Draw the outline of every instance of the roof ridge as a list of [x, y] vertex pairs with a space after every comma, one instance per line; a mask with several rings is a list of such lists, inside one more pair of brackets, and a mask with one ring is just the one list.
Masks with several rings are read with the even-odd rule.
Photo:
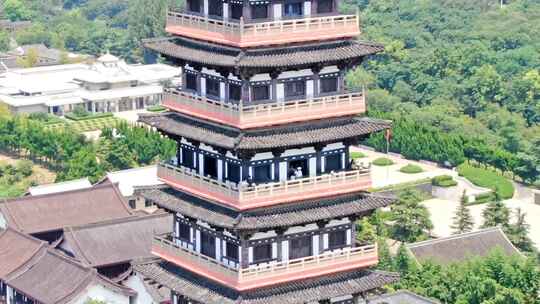
[[91, 185], [93, 186], [89, 188], [75, 189], [66, 191], [36, 195], [27, 196], [5, 200], [4, 199], [4, 203], [9, 204], [19, 201], [27, 201], [39, 199], [46, 197], [57, 196], [65, 195], [75, 193], [92, 191], [92, 190], [105, 188], [110, 187], [114, 186], [113, 185], [112, 183], [104, 183], [106, 184], [101, 184]]
[[498, 231], [504, 234], [501, 228], [496, 226], [495, 227], [491, 227], [480, 229], [478, 230], [465, 233], [438, 238], [423, 241], [409, 244], [407, 244], [407, 247], [412, 248], [423, 246], [430, 244], [434, 244], [446, 241], [459, 239], [471, 236], [478, 235], [490, 232]]
[[99, 222], [85, 224], [67, 227], [72, 232], [93, 228], [100, 227], [108, 226], [118, 224], [122, 224], [131, 222], [147, 220], [155, 218], [167, 217], [170, 215], [165, 212], [163, 213], [157, 213], [145, 215], [138, 215], [134, 214], [130, 216], [116, 219], [111, 219]]

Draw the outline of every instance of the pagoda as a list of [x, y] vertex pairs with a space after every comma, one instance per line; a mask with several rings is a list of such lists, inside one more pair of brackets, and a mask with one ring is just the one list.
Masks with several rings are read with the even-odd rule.
[[163, 103], [170, 111], [159, 114], [144, 114], [138, 119], [177, 142], [176, 156], [158, 166], [158, 177], [166, 185], [138, 189], [139, 197], [174, 214], [174, 232], [169, 235], [156, 235], [151, 252], [159, 259], [142, 260], [132, 265], [135, 271], [153, 283], [171, 288], [171, 303], [240, 304], [359, 303], [367, 294], [397, 280], [396, 275], [371, 269], [378, 261], [377, 244], [356, 242], [356, 223], [358, 219], [392, 203], [393, 199], [368, 193], [371, 183], [370, 166], [350, 160], [349, 147], [373, 134], [391, 128], [391, 122], [367, 118], [365, 92], [348, 89], [345, 79], [346, 72], [363, 61], [364, 57], [383, 51], [382, 45], [357, 40], [360, 31], [358, 15], [343, 15], [338, 12], [338, 0], [187, 0], [185, 9], [168, 10], [166, 30], [172, 37], [145, 40], [144, 46], [181, 68], [183, 80], [180, 87], [170, 88], [164, 94]]

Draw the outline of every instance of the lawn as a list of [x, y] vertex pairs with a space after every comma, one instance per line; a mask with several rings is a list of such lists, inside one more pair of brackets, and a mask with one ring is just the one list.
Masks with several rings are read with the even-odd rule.
[[64, 128], [68, 128], [73, 131], [78, 132], [85, 132], [103, 129], [103, 128], [108, 127], [113, 127], [117, 125], [120, 121], [120, 119], [115, 117], [99, 117], [101, 118], [96, 118], [84, 120], [77, 121], [67, 120], [63, 123], [54, 124], [45, 126], [52, 129]]
[[504, 199], [508, 199], [513, 197], [514, 191], [514, 186], [509, 180], [493, 171], [477, 167], [472, 166], [466, 163], [458, 166], [458, 171], [459, 175], [465, 177], [474, 184], [478, 186], [491, 189], [496, 192]]

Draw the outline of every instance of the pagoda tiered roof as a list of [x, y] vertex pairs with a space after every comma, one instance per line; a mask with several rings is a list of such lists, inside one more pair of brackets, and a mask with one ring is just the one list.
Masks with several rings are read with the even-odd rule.
[[144, 45], [148, 49], [153, 50], [167, 57], [210, 66], [245, 68], [295, 68], [315, 64], [333, 64], [378, 53], [384, 51], [384, 46], [378, 43], [359, 41], [351, 39], [299, 44], [286, 46], [243, 49], [180, 37], [162, 38], [145, 40]]
[[389, 197], [364, 193], [359, 193], [337, 196], [329, 198], [308, 200], [287, 204], [244, 211], [238, 211], [217, 205], [167, 186], [141, 188], [137, 192], [146, 199], [161, 207], [171, 211], [178, 212], [186, 216], [204, 220], [210, 224], [229, 229], [245, 230], [268, 229], [306, 224], [329, 219], [363, 214], [379, 208], [388, 206], [396, 199]]
[[381, 131], [391, 127], [391, 122], [383, 120], [369, 118], [345, 117], [289, 124], [280, 126], [243, 130], [215, 123], [173, 112], [161, 114], [147, 114], [139, 116], [139, 120], [172, 136], [183, 137], [188, 139], [231, 150], [267, 150], [283, 148], [292, 148], [301, 146], [328, 143], [353, 138], [363, 137], [375, 132]]
[[294, 304], [307, 303], [350, 294], [358, 294], [378, 288], [395, 282], [399, 279], [397, 274], [379, 271], [357, 270], [281, 284], [247, 291], [238, 291], [216, 283], [168, 262], [146, 260], [134, 264], [134, 270], [145, 277], [170, 288], [179, 294], [188, 295], [191, 299], [201, 303], [211, 304]]

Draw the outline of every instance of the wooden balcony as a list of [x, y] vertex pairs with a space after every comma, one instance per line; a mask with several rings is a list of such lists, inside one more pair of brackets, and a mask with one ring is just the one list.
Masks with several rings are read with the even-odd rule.
[[242, 291], [282, 283], [345, 271], [364, 268], [376, 265], [378, 261], [377, 245], [371, 245], [342, 249], [324, 253], [320, 255], [307, 257], [293, 260], [276, 262], [258, 266], [254, 265], [244, 269], [238, 269], [227, 266], [217, 260], [177, 245], [171, 240], [170, 236], [163, 235], [154, 237], [152, 249], [153, 254], [165, 260], [222, 284]]
[[209, 177], [202, 176], [192, 170], [163, 163], [158, 166], [158, 178], [167, 184], [178, 189], [238, 210], [243, 210], [296, 201], [319, 198], [366, 190], [371, 186], [371, 178], [369, 169], [352, 170], [280, 182], [274, 182], [253, 186], [238, 186], [218, 181]]
[[249, 106], [234, 104], [215, 100], [174, 89], [170, 89], [163, 94], [163, 105], [172, 110], [178, 112], [244, 129], [302, 121], [361, 114], [366, 112], [365, 94], [362, 92], [350, 93], [283, 102], [278, 102]]
[[243, 48], [266, 45], [313, 41], [351, 37], [357, 37], [360, 33], [359, 19], [357, 15], [347, 15], [308, 17], [299, 19], [283, 20], [256, 23], [230, 22], [202, 17], [193, 14], [174, 11], [169, 11], [167, 15], [166, 31], [171, 34], [209, 41]]

